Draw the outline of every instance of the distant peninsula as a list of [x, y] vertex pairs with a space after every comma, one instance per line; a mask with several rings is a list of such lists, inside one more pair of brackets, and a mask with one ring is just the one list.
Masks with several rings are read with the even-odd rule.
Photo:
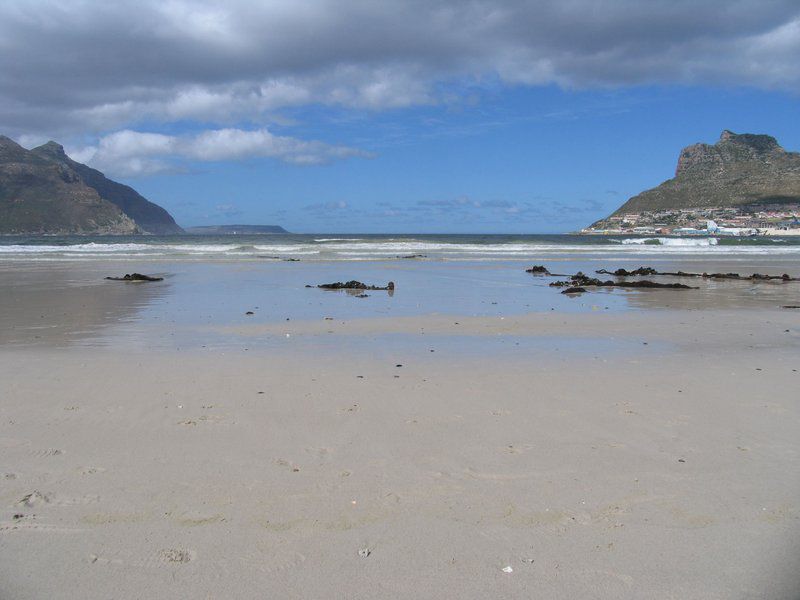
[[166, 210], [142, 196], [132, 188], [107, 178], [101, 172], [69, 158], [60, 144], [52, 141], [29, 151], [7, 137], [0, 135], [0, 234], [88, 235], [181, 234], [183, 230]]
[[246, 235], [272, 233], [277, 234], [290, 233], [278, 225], [212, 225], [210, 226], [198, 226], [186, 228], [185, 232], [189, 234], [202, 235]]
[[684, 148], [679, 155], [675, 176], [655, 187], [632, 197], [611, 215], [591, 225], [583, 233], [602, 233], [623, 231], [671, 233], [675, 228], [704, 226], [706, 219], [718, 221], [722, 225], [757, 228], [765, 232], [795, 229], [800, 208], [800, 153], [785, 151], [773, 136], [761, 134], [738, 134], [725, 129], [715, 144], [698, 143]]

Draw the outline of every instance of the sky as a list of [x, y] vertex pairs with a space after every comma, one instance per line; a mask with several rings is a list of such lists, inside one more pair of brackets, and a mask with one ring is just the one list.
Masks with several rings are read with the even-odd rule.
[[182, 226], [221, 224], [279, 224], [294, 232], [544, 233], [576, 230], [610, 213], [626, 199], [673, 176], [680, 148], [696, 142], [715, 143], [722, 130], [773, 134], [787, 150], [800, 150], [800, 3], [796, 0], [506, 0], [301, 0], [154, 1], [28, 0], [0, 3], [0, 132], [30, 148], [52, 139], [63, 144], [70, 157], [93, 166], [166, 208]]

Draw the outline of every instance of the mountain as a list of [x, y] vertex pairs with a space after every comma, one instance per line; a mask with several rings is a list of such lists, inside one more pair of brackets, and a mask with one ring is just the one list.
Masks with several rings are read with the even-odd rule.
[[243, 235], [273, 233], [290, 233], [283, 228], [275, 225], [214, 225], [212, 226], [200, 226], [190, 227], [185, 229], [186, 233], [200, 235]]
[[0, 233], [13, 234], [128, 234], [149, 233], [158, 234], [183, 233], [167, 211], [144, 198], [131, 188], [106, 178], [102, 173], [69, 158], [59, 144], [52, 141], [29, 151], [5, 136], [0, 136]]
[[19, 233], [42, 234], [72, 233], [127, 234], [138, 233], [139, 229], [134, 221], [112, 203], [102, 198], [97, 191], [84, 183], [76, 172], [65, 165], [45, 159], [23, 148], [8, 138], [0, 135], [0, 233]]
[[51, 141], [43, 145], [33, 149], [32, 152], [40, 156], [66, 165], [77, 173], [86, 185], [95, 189], [103, 199], [107, 200], [114, 204], [135, 222], [145, 232], [158, 235], [181, 233], [184, 232], [175, 222], [171, 215], [163, 208], [147, 200], [132, 188], [109, 179], [105, 177], [103, 173], [85, 165], [72, 160], [66, 155], [62, 146]]
[[[800, 204], [800, 153], [785, 151], [773, 136], [758, 134], [737, 134], [725, 129], [716, 143], [712, 145], [700, 143], [686, 147], [680, 153], [675, 176], [656, 187], [645, 191], [631, 198], [609, 217], [665, 211], [673, 209], [751, 207], [770, 204]], [[592, 227], [605, 226], [607, 218]]]

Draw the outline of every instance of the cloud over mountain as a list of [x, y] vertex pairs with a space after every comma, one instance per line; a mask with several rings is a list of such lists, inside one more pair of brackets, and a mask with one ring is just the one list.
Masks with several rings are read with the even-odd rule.
[[123, 130], [101, 137], [96, 145], [72, 148], [68, 152], [76, 160], [90, 163], [99, 169], [118, 176], [133, 177], [168, 171], [180, 170], [186, 161], [199, 161], [204, 162], [238, 160], [260, 157], [267, 157], [298, 165], [316, 165], [350, 157], [370, 157], [369, 153], [344, 146], [335, 146], [316, 141], [305, 141], [290, 137], [273, 135], [265, 129], [245, 130], [229, 128], [203, 131], [194, 135], [173, 136], [156, 133]]

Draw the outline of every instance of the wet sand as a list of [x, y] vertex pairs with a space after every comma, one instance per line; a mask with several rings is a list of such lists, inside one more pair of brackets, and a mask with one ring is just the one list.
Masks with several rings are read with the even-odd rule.
[[[800, 313], [752, 296], [751, 288], [737, 284], [703, 291], [707, 298], [727, 298], [717, 306], [695, 307], [699, 299], [663, 300], [669, 291], [585, 295], [572, 310], [509, 310], [486, 295], [474, 297], [471, 312], [368, 314], [336, 309], [370, 301], [334, 295], [309, 318], [282, 317], [291, 308], [263, 301], [249, 318], [243, 297], [223, 319], [221, 306], [199, 301], [190, 308], [174, 299], [190, 296], [179, 277], [149, 287], [84, 287], [79, 276], [59, 287], [20, 285], [27, 307], [14, 306], [15, 330], [0, 345], [0, 589], [2, 598], [232, 598], [797, 598], [800, 561], [800, 441]], [[56, 307], [87, 316], [72, 327], [57, 319]], [[36, 319], [54, 322], [36, 331]], [[688, 306], [647, 306], [688, 301]], [[770, 293], [791, 297], [786, 287]]]

